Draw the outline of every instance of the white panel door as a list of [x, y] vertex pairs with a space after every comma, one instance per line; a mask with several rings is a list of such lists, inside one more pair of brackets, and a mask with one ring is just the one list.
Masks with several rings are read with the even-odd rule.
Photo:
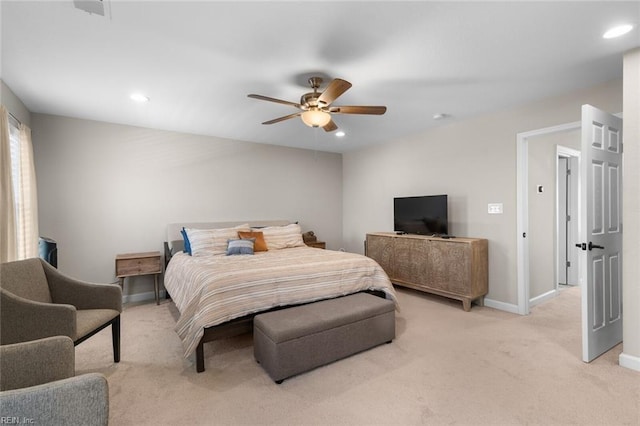
[[581, 260], [582, 276], [585, 280], [582, 289], [582, 321], [583, 361], [589, 362], [622, 341], [622, 225], [621, 221], [622, 191], [622, 119], [585, 104], [582, 108], [582, 157], [580, 178], [582, 211], [584, 215], [581, 224]]

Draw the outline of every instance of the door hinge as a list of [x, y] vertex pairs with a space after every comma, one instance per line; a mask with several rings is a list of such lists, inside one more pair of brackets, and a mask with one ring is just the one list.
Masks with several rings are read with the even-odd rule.
[[568, 214], [566, 220], [567, 222], [571, 221], [571, 216], [569, 215]]
[[566, 267], [571, 267], [571, 262], [569, 261], [566, 262]]
[[571, 169], [567, 169], [566, 172], [567, 175], [571, 175]]

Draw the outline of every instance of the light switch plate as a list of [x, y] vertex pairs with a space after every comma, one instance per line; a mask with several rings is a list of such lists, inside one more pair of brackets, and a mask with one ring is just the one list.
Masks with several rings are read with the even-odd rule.
[[488, 206], [488, 214], [503, 214], [503, 203], [489, 203]]

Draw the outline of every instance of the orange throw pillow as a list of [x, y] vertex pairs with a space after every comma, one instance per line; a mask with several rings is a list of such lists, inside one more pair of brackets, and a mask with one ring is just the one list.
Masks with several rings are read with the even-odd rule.
[[267, 245], [262, 231], [239, 231], [238, 234], [239, 238], [243, 239], [246, 238], [255, 238], [254, 247], [254, 252], [268, 251]]

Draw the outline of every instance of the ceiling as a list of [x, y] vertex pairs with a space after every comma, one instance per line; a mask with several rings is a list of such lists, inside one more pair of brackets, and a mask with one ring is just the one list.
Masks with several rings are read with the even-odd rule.
[[[622, 77], [622, 53], [640, 45], [640, 2], [512, 2], [288, 1], [284, 2], [210, 1], [140, 1], [104, 0], [105, 15], [90, 14], [74, 7], [74, 1], [1, 1], [2, 59], [1, 78], [32, 112], [51, 114], [234, 139], [334, 152], [344, 152], [401, 138], [471, 116], [567, 92]], [[354, 86], [340, 97], [333, 105], [387, 105], [385, 116], [338, 115], [333, 118], [346, 137], [307, 127], [298, 118], [271, 125], [261, 125], [265, 121], [295, 112], [294, 107], [247, 98], [247, 94], [254, 93], [296, 102], [309, 89], [307, 78], [314, 75], [349, 80]], [[621, 38], [606, 40], [601, 36], [609, 27], [622, 23], [634, 23], [634, 30]], [[129, 100], [130, 93], [143, 92], [151, 102], [140, 104]], [[433, 120], [433, 114], [446, 114], [445, 119]]]

